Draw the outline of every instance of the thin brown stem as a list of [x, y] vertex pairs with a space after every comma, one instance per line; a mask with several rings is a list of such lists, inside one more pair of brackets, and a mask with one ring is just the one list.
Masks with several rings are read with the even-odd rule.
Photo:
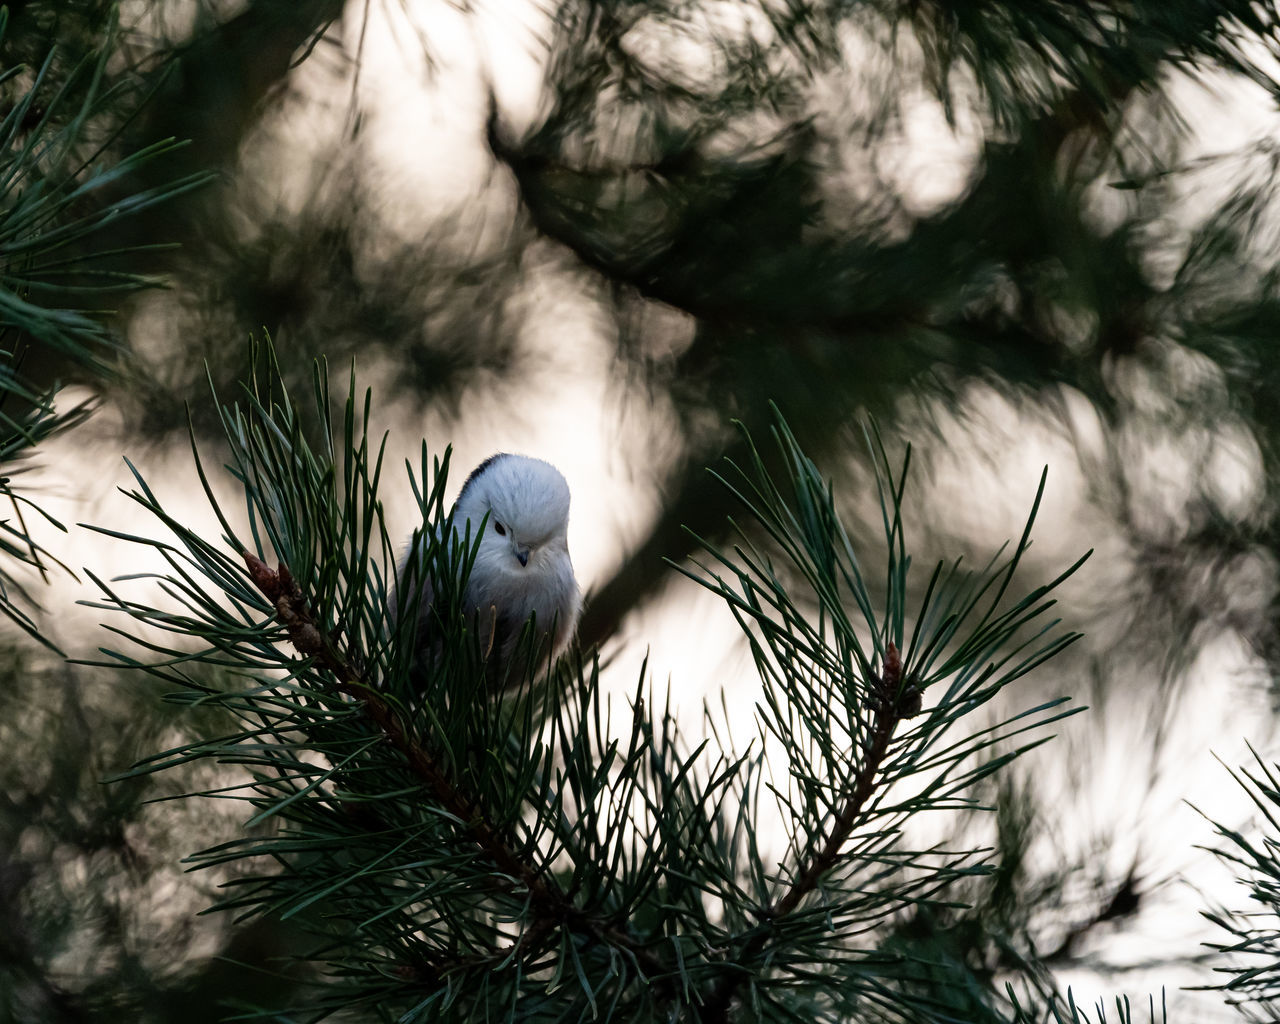
[[287, 566], [281, 562], [275, 572], [253, 554], [242, 553], [254, 584], [275, 604], [277, 619], [286, 629], [293, 647], [302, 655], [311, 658], [332, 676], [336, 690], [360, 702], [369, 718], [405, 760], [410, 771], [421, 781], [436, 802], [460, 823], [467, 834], [499, 872], [509, 888], [523, 888], [535, 913], [532, 923], [510, 947], [495, 951], [492, 961], [502, 962], [514, 957], [523, 958], [558, 927], [568, 924], [604, 943], [627, 948], [647, 974], [664, 973], [665, 967], [626, 933], [595, 918], [575, 906], [569, 898], [508, 846], [501, 834], [484, 816], [482, 808], [444, 773], [430, 751], [409, 734], [391, 706], [337, 650], [332, 641], [319, 628]]
[[[884, 668], [877, 685], [873, 719], [861, 766], [855, 776], [854, 784], [823, 842], [812, 853], [787, 889], [758, 915], [764, 922], [773, 922], [794, 913], [806, 897], [816, 889], [824, 876], [837, 864], [842, 850], [857, 826], [868, 802], [875, 793], [879, 774], [897, 723], [911, 714], [910, 692], [903, 694], [901, 684], [901, 662], [896, 648], [891, 642], [886, 649]], [[723, 975], [702, 1008], [701, 1019], [706, 1022], [727, 1022], [733, 997], [749, 973], [735, 970]], [[769, 940], [768, 930], [760, 930], [742, 946], [734, 964], [747, 966], [763, 952]]]

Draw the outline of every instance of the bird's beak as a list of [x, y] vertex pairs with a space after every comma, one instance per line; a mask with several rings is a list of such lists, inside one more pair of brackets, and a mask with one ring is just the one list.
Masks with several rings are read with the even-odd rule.
[[514, 547], [514, 554], [522, 566], [527, 566], [530, 552], [528, 548]]

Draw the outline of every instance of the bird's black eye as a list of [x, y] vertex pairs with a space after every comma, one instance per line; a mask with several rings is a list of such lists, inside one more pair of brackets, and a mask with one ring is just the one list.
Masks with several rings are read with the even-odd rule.
[[505, 536], [507, 531], [506, 530], [502, 523], [495, 520], [494, 523], [494, 527], [497, 533], [502, 536]]

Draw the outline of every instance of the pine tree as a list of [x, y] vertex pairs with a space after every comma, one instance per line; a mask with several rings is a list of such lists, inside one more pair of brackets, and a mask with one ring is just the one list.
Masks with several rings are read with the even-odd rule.
[[[959, 802], [996, 804], [997, 848], [984, 870], [854, 828], [824, 878], [833, 886], [829, 935], [865, 921], [873, 944], [819, 940], [807, 856], [841, 833], [837, 784], [859, 792], [857, 759], [833, 769], [838, 740], [858, 750], [891, 721], [890, 752], [924, 741], [933, 696], [952, 684], [932, 678], [915, 716], [908, 642], [923, 591], [907, 588], [898, 465], [873, 443], [868, 460], [884, 483], [885, 538], [846, 522], [864, 602], [837, 572], [847, 554], [843, 537], [827, 534], [826, 478], [849, 445], [834, 427], [870, 409], [888, 436], [915, 402], [938, 408], [978, 381], [1051, 406], [1061, 387], [1094, 403], [1109, 425], [1134, 420], [1133, 397], [1108, 376], [1118, 364], [1173, 376], [1180, 356], [1204, 359], [1223, 386], [1168, 413], [1174, 428], [1230, 422], [1256, 440], [1265, 466], [1275, 459], [1274, 256], [1266, 246], [1275, 165], [1267, 146], [1187, 160], [1171, 80], [1177, 70], [1200, 67], [1276, 92], [1268, 61], [1275, 53], [1275, 5], [1193, 1], [1121, 7], [1099, 3], [744, 4], [742, 25], [697, 16], [709, 8], [661, 2], [557, 4], [544, 116], [528, 132], [513, 129], [495, 101], [487, 141], [499, 167], [511, 172], [521, 199], [508, 247], [474, 264], [432, 250], [383, 260], [370, 287], [353, 269], [359, 213], [307, 225], [271, 221], [260, 245], [228, 230], [245, 192], [224, 188], [154, 216], [154, 199], [179, 197], [170, 134], [197, 136], [184, 153], [194, 174], [228, 166], [294, 61], [333, 41], [320, 37], [343, 5], [256, 0], [228, 16], [198, 3], [198, 32], [135, 63], [102, 1], [12, 4], [12, 29], [3, 38], [7, 177], [3, 318], [10, 354], [2, 444], [8, 481], [14, 460], [85, 413], [53, 406], [51, 385], [64, 376], [95, 381], [110, 401], [140, 394], [146, 427], [170, 431], [189, 392], [146, 378], [114, 347], [102, 286], [124, 294], [171, 270], [186, 297], [235, 296], [184, 333], [168, 379], [203, 378], [203, 357], [222, 394], [244, 373], [234, 336], [282, 327], [292, 344], [283, 362], [265, 374], [241, 415], [196, 400], [202, 451], [231, 428], [243, 464], [272, 472], [248, 482], [271, 512], [239, 539], [263, 563], [245, 563], [237, 549], [181, 532], [190, 549], [176, 550], [174, 593], [186, 610], [130, 605], [183, 639], [141, 656], [149, 673], [203, 695], [177, 722], [193, 760], [165, 775], [191, 783], [196, 764], [215, 749], [234, 753], [264, 777], [240, 794], [258, 803], [244, 842], [199, 861], [246, 871], [253, 851], [281, 855], [288, 869], [235, 878], [251, 921], [222, 950], [286, 921], [331, 942], [309, 958], [313, 969], [270, 981], [276, 1007], [305, 983], [319, 1007], [364, 1004], [386, 1009], [433, 998], [461, 1014], [522, 984], [545, 1000], [523, 1010], [553, 1016], [613, 1006], [635, 1009], [639, 977], [667, 980], [645, 999], [692, 1015], [793, 1013], [938, 1019], [1073, 1018], [1024, 929], [1029, 888], [1018, 872], [1034, 797], [1009, 771], [971, 779]], [[525, 256], [549, 241], [617, 326], [619, 359], [675, 408], [684, 454], [664, 470], [672, 498], [642, 545], [595, 597], [583, 626], [585, 660], [537, 689], [550, 705], [468, 708], [458, 694], [481, 655], [466, 622], [441, 670], [436, 702], [409, 687], [401, 641], [387, 634], [387, 540], [378, 533], [376, 455], [345, 447], [363, 432], [327, 424], [317, 408], [287, 413], [266, 374], [306, 389], [310, 349], [340, 357], [372, 345], [403, 360], [404, 378], [447, 398], [480, 374], [509, 372], [514, 320], [498, 301], [516, 290]], [[0, 1013], [69, 1020], [195, 1018], [123, 942], [120, 905], [75, 903], [28, 880], [56, 859], [42, 850], [137, 857], [126, 836], [147, 793], [142, 773], [108, 788], [94, 814], [84, 796], [98, 764], [73, 757], [87, 734], [77, 689], [91, 676], [16, 647], [0, 682], [17, 713], [8, 716], [0, 915], [13, 924], [1, 948]], [[717, 734], [699, 753], [642, 687], [628, 709], [613, 709], [632, 731], [597, 727], [599, 676], [590, 648], [650, 594], [665, 571], [694, 554], [739, 617], [775, 699], [763, 704], [774, 760]], [[896, 134], [901, 98], [923, 83], [954, 123], [977, 118], [981, 148], [971, 182], [943, 207], [921, 214], [878, 174], [877, 147]], [[1198, 635], [1229, 613], [1138, 558], [1134, 643], [1148, 642], [1172, 679]], [[412, 919], [413, 903], [370, 923], [387, 942], [343, 943], [381, 889], [409, 885], [455, 857], [483, 883], [458, 912], [445, 889], [420, 940], [394, 925]], [[1182, 549], [1215, 576], [1241, 553], [1275, 553], [1275, 505], [1243, 520], [1210, 505]], [[869, 111], [834, 111], [812, 102], [820, 83], [846, 80], [849, 32], [889, 57]], [[44, 564], [22, 516], [4, 523], [4, 612], [37, 641], [50, 642], [16, 561]], [[572, 848], [559, 820], [520, 813], [538, 795], [605, 826], [633, 814], [661, 840], [654, 850], [600, 833]], [[433, 790], [437, 820], [366, 784], [381, 771], [423, 786], [442, 753], [474, 788]], [[725, 820], [727, 808], [777, 799], [797, 823], [785, 875], [761, 850], [755, 814]], [[440, 857], [392, 883], [375, 867], [353, 876], [389, 835], [440, 838]], [[1184, 231], [1169, 229], [1182, 183], [1202, 181], [1226, 165], [1241, 173], [1211, 214]], [[473, 856], [485, 826], [529, 852], [553, 835], [541, 889], [507, 861], [507, 888], [490, 886], [500, 846]], [[63, 986], [47, 966], [76, 931], [105, 921], [101, 971]], [[719, 62], [711, 79], [691, 78], [644, 47], [646, 33], [692, 34]], [[829, 178], [855, 142], [867, 154], [870, 201], [843, 208]], [[654, 310], [677, 316], [690, 337], [664, 362], [647, 348]], [[441, 522], [447, 463], [416, 467], [425, 522]], [[28, 734], [36, 702], [57, 685], [68, 695], [49, 742]], [[1110, 436], [1097, 483], [1125, 509], [1124, 453]], [[323, 822], [330, 831], [305, 856], [274, 829], [315, 827], [328, 799], [346, 809]], [[236, 743], [237, 715], [282, 732], [271, 754]], [[1223, 913], [1236, 938], [1222, 945], [1271, 956], [1263, 934]], [[251, 973], [204, 974], [201, 991], [247, 995]], [[1249, 637], [1275, 661], [1274, 608]], [[685, 847], [702, 874], [676, 887], [670, 869]], [[246, 670], [265, 674], [282, 695], [244, 694]], [[789, 657], [829, 672], [798, 683], [780, 667]], [[867, 892], [850, 849], [877, 858]], [[187, 257], [159, 257], [153, 246], [179, 236]], [[439, 957], [426, 963], [399, 954], [419, 941]], [[1120, 207], [1118, 217], [1095, 217], [1101, 191]], [[895, 645], [906, 690], [889, 695]], [[846, 713], [842, 735], [814, 703]], [[481, 970], [506, 939], [502, 972]], [[1129, 521], [1134, 547], [1160, 547]], [[1133, 891], [1123, 878], [1099, 914]], [[322, 981], [325, 964], [340, 964], [337, 984]]]

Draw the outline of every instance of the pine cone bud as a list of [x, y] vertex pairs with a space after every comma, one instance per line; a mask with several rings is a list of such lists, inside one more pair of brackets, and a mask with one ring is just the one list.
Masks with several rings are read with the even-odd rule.
[[887, 645], [885, 650], [882, 677], [886, 690], [890, 692], [896, 692], [897, 686], [901, 679], [902, 664], [898, 650], [891, 640]]

